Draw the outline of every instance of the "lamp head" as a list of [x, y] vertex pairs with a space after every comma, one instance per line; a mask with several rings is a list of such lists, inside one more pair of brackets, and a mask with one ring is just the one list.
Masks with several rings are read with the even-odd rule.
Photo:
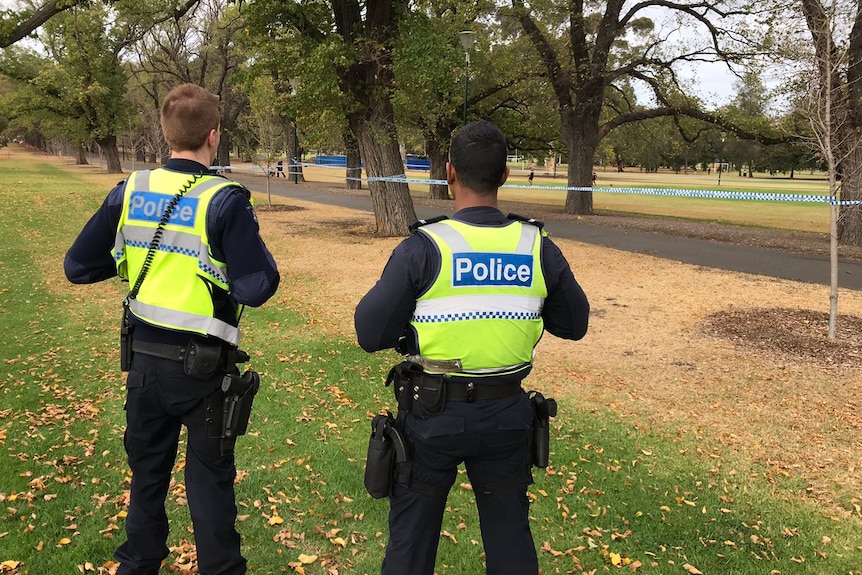
[[463, 47], [465, 51], [466, 58], [468, 63], [470, 62], [470, 53], [474, 40], [475, 35], [473, 31], [469, 30], [464, 30], [459, 32], [459, 38]]

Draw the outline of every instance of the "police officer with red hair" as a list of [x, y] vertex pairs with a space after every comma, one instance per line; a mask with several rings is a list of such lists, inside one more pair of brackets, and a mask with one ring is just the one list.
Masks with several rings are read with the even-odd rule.
[[[280, 279], [274, 260], [259, 235], [259, 226], [247, 189], [209, 171], [220, 141], [219, 98], [201, 87], [186, 83], [171, 90], [162, 101], [161, 126], [172, 153], [162, 168], [134, 172], [112, 190], [67, 252], [64, 267], [68, 280], [82, 285], [120, 276], [131, 288], [125, 304], [128, 311], [124, 337], [128, 344], [125, 412], [127, 421], [124, 440], [132, 476], [125, 540], [115, 552], [119, 575], [156, 575], [167, 554], [168, 522], [165, 505], [182, 425], [187, 428], [185, 470], [186, 493], [194, 529], [199, 571], [202, 575], [239, 575], [246, 572], [246, 562], [240, 551], [240, 536], [235, 527], [237, 512], [234, 490], [236, 471], [231, 440], [220, 437], [221, 429], [209, 426], [213, 413], [221, 411], [222, 387], [227, 375], [238, 373], [239, 320], [244, 306], [260, 306], [275, 293]], [[207, 411], [207, 402], [214, 398], [217, 408]]]

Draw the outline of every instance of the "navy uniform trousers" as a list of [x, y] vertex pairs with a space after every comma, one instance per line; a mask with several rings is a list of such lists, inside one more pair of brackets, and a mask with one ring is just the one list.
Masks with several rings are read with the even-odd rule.
[[488, 575], [537, 575], [538, 561], [529, 523], [529, 502], [526, 491], [531, 482], [530, 441], [534, 409], [525, 393], [521, 392], [503, 399], [471, 402], [448, 402], [440, 414], [422, 420], [410, 414], [399, 414], [399, 421], [412, 448], [412, 487], [396, 483], [390, 497], [389, 538], [381, 571], [382, 575], [433, 575], [438, 545], [448, 493], [456, 479], [458, 465], [463, 462], [472, 485], [478, 511]]
[[165, 511], [165, 502], [177, 453], [180, 430], [184, 424], [188, 430], [185, 469], [186, 494], [193, 525], [200, 575], [240, 575], [246, 572], [246, 562], [240, 552], [240, 537], [235, 528], [237, 511], [234, 492], [235, 467], [233, 454], [221, 455], [221, 439], [207, 438], [205, 432], [204, 398], [219, 388], [224, 375], [221, 371], [210, 380], [198, 381], [185, 375], [181, 362], [135, 353], [127, 381], [125, 446], [132, 475], [130, 502], [126, 524], [127, 541], [116, 550], [115, 557], [121, 564], [117, 575], [155, 575], [169, 551], [166, 545], [168, 522]]

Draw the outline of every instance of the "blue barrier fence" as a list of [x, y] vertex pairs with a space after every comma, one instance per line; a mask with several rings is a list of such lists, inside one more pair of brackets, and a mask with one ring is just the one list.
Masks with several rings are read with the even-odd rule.
[[340, 155], [317, 155], [315, 160], [317, 165], [342, 167], [346, 167], [347, 163], [346, 156]]
[[[347, 163], [346, 156], [342, 155], [316, 155], [316, 164], [323, 166], [346, 167]], [[405, 162], [407, 170], [430, 170], [430, 161], [429, 159], [408, 154]]]

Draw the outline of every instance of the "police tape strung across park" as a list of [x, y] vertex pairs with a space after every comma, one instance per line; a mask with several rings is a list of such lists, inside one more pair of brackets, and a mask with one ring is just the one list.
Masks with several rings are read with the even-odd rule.
[[[696, 198], [794, 202], [811, 203], [826, 203], [845, 206], [862, 204], [862, 200], [838, 200], [828, 195], [816, 195], [786, 194], [751, 192], [741, 192], [710, 190], [654, 188], [614, 187], [594, 187], [544, 186], [536, 185], [530, 186], [518, 184], [505, 184], [500, 188], [542, 189], [549, 190], [627, 194], [671, 196]], [[432, 180], [409, 178], [402, 176], [393, 176], [377, 178], [347, 178], [364, 181], [389, 181], [431, 185], [447, 185], [446, 180]]]
[[[826, 195], [775, 193], [687, 189], [637, 187], [599, 187], [587, 186], [583, 187], [505, 184], [500, 188], [518, 189], [590, 192], [636, 195], [650, 195], [708, 199], [721, 199], [809, 203], [823, 203], [841, 206], [862, 205], [862, 200], [842, 200]], [[448, 185], [445, 180], [410, 178], [403, 174], [384, 177], [346, 177], [347, 180], [363, 182], [393, 182], [423, 185]], [[287, 168], [305, 167], [344, 170], [344, 166], [334, 166], [311, 163], [291, 163]], [[210, 166], [216, 171], [232, 170], [242, 171], [245, 169], [228, 166]], [[263, 168], [258, 167], [250, 171], [263, 171]]]

